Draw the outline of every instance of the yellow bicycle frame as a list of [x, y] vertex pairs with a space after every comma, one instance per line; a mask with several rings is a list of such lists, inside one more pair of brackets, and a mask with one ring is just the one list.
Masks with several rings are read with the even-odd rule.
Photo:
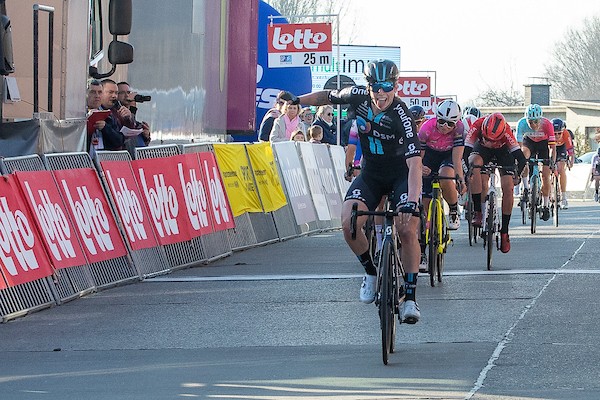
[[449, 242], [451, 241], [449, 232], [448, 230], [447, 240], [444, 241], [442, 227], [442, 218], [446, 218], [443, 211], [442, 195], [441, 188], [439, 182], [432, 182], [432, 186], [434, 193], [437, 188], [437, 196], [430, 201], [428, 208], [427, 218], [426, 239], [426, 243], [429, 244], [430, 240], [430, 232], [432, 213], [433, 202], [435, 201], [438, 205], [437, 209], [439, 210], [436, 216], [437, 222], [438, 237], [440, 238], [440, 242], [438, 246], [438, 254], [442, 254], [445, 250]]

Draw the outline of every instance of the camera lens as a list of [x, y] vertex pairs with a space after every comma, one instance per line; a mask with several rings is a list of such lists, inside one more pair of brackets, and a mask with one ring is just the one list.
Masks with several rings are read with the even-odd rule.
[[137, 102], [146, 102], [151, 101], [151, 96], [144, 95], [140, 95], [138, 94], [134, 96], [134, 101]]

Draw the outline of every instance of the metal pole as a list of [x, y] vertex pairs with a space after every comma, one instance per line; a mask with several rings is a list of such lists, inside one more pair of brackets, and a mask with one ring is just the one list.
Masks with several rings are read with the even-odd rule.
[[49, 12], [48, 19], [49, 23], [48, 40], [48, 107], [48, 112], [53, 112], [53, 41], [54, 31], [53, 27], [54, 23], [54, 12], [53, 10]]
[[38, 24], [38, 15], [39, 11], [34, 4], [33, 15], [33, 112], [38, 114], [39, 110], [39, 105], [38, 94], [39, 90], [38, 73], [39, 41]]
[[[341, 89], [340, 72], [340, 47], [339, 32], [340, 28], [339, 21], [339, 13], [336, 17], [337, 33], [336, 37], [337, 47], [337, 89], [339, 90]], [[337, 104], [337, 145], [341, 145], [341, 105]]]

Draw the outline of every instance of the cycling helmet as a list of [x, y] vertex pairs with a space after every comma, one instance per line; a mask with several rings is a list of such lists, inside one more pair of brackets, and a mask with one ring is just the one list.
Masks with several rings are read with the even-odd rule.
[[493, 141], [497, 141], [502, 135], [505, 130], [506, 126], [506, 122], [504, 116], [500, 113], [493, 113], [486, 117], [483, 122], [482, 127], [482, 133], [485, 138]]
[[543, 116], [543, 112], [541, 107], [537, 104], [530, 104], [527, 108], [525, 113], [525, 117], [530, 120], [539, 119]]
[[425, 116], [425, 112], [424, 108], [419, 105], [414, 105], [410, 107], [409, 110], [412, 114], [415, 120], [419, 120], [424, 118]]
[[478, 118], [475, 116], [471, 114], [466, 114], [462, 119], [463, 124], [464, 126], [465, 132], [468, 132]]
[[458, 103], [452, 100], [445, 100], [437, 105], [436, 112], [436, 117], [447, 121], [456, 122], [461, 119], [461, 109]]
[[554, 128], [554, 132], [562, 132], [566, 127], [566, 126], [563, 120], [559, 118], [555, 118], [551, 120]]
[[387, 81], [395, 82], [397, 80], [399, 73], [398, 69], [396, 65], [393, 61], [385, 59], [380, 59], [376, 61], [370, 62], [366, 65], [364, 71], [365, 79], [370, 83], [380, 82]]
[[481, 117], [481, 113], [479, 109], [473, 106], [469, 106], [471, 107], [466, 107], [463, 112], [464, 117], [465, 116], [470, 115], [476, 116], [474, 117], [479, 118]]

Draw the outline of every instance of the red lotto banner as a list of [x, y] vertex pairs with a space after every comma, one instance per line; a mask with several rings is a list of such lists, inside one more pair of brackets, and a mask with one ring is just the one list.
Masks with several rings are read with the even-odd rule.
[[268, 68], [283, 67], [320, 66], [332, 65], [332, 27], [331, 23], [306, 23], [304, 24], [269, 24], [268, 29]]
[[55, 177], [69, 213], [78, 233], [84, 251], [90, 262], [98, 262], [127, 255], [126, 249], [95, 170], [86, 168], [75, 169], [51, 171]]
[[42, 240], [55, 268], [64, 268], [85, 265], [86, 261], [84, 254], [76, 235], [76, 230], [67, 216], [68, 212], [62, 199], [58, 188], [50, 171], [40, 171], [26, 172], [18, 171], [14, 174], [36, 223], [42, 236]]
[[215, 156], [212, 152], [202, 152], [198, 153], [199, 159], [203, 173], [203, 178], [206, 179], [209, 193], [210, 205], [210, 212], [213, 222], [215, 231], [218, 231], [235, 228], [235, 223], [230, 205], [224, 186]]
[[175, 157], [163, 157], [165, 158], [133, 160], [131, 164], [137, 181], [150, 215], [150, 220], [160, 244], [165, 245], [177, 243], [192, 239], [190, 224], [186, 214], [184, 197], [177, 163]]
[[405, 102], [408, 107], [415, 105], [419, 105], [423, 107], [428, 115], [432, 115], [431, 81], [431, 77], [398, 77], [398, 91], [397, 95]]
[[193, 237], [213, 233], [213, 225], [212, 220], [209, 215], [209, 202], [206, 181], [203, 177], [198, 159], [197, 154], [187, 154], [183, 155], [175, 156], [173, 158], [177, 165], [177, 170], [179, 178], [179, 183], [182, 189], [185, 208]]
[[[9, 287], [44, 278], [52, 274], [52, 270], [41, 239], [34, 226], [34, 220], [15, 180], [14, 176], [10, 175], [0, 179], [0, 268]], [[0, 286], [5, 287], [4, 283], [0, 278]]]
[[101, 165], [108, 187], [116, 204], [117, 210], [121, 219], [126, 236], [130, 245], [133, 250], [140, 250], [146, 248], [156, 247], [158, 245], [149, 218], [147, 209], [130, 166], [129, 161], [102, 161]]

